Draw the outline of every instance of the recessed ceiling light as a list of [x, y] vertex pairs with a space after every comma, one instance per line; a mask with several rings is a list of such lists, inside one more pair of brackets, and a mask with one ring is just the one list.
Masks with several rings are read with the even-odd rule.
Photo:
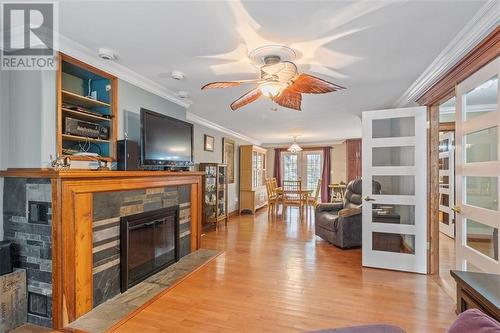
[[189, 97], [189, 93], [186, 91], [179, 91], [177, 94], [177, 95], [179, 98], [183, 98], [184, 99]]
[[183, 80], [185, 77], [184, 73], [183, 73], [180, 71], [174, 70], [176, 71], [172, 71], [171, 75], [171, 79], [172, 78], [176, 80]]
[[104, 48], [99, 48], [98, 51], [98, 55], [101, 59], [106, 60], [116, 60], [116, 54], [112, 50]]

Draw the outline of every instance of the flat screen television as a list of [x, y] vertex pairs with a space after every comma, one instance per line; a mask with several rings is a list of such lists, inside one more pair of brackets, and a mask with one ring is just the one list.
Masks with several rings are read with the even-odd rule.
[[141, 164], [144, 166], [191, 166], [193, 163], [193, 124], [142, 108], [141, 111]]

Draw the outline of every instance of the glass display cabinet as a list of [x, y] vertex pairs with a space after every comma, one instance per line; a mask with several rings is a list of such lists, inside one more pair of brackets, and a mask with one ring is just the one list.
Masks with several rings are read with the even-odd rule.
[[204, 171], [203, 198], [203, 229], [213, 227], [217, 230], [220, 221], [224, 221], [225, 226], [227, 226], [228, 214], [228, 203], [227, 205], [228, 196], [227, 165], [214, 163], [200, 163], [200, 171]]

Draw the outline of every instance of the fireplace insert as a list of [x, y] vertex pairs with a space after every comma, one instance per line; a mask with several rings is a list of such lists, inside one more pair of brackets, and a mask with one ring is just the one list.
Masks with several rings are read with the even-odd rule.
[[152, 211], [126, 216], [121, 218], [120, 232], [121, 246], [121, 291], [124, 291], [155, 273], [179, 260], [179, 206], [173, 206]]

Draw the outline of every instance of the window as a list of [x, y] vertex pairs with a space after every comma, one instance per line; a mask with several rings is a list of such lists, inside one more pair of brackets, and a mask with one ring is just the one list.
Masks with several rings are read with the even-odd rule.
[[283, 180], [295, 180], [302, 179], [302, 188], [310, 190], [316, 190], [317, 184], [322, 175], [322, 151], [303, 151], [299, 153], [292, 153], [286, 152], [282, 153], [282, 170]]
[[305, 153], [305, 160], [306, 173], [305, 177], [306, 183], [306, 188], [309, 190], [315, 190], [317, 186], [318, 181], [321, 177], [322, 163], [322, 158], [321, 153], [315, 152], [311, 152], [309, 153]]
[[299, 179], [298, 170], [298, 156], [297, 154], [285, 153], [283, 156], [283, 180], [297, 180]]

